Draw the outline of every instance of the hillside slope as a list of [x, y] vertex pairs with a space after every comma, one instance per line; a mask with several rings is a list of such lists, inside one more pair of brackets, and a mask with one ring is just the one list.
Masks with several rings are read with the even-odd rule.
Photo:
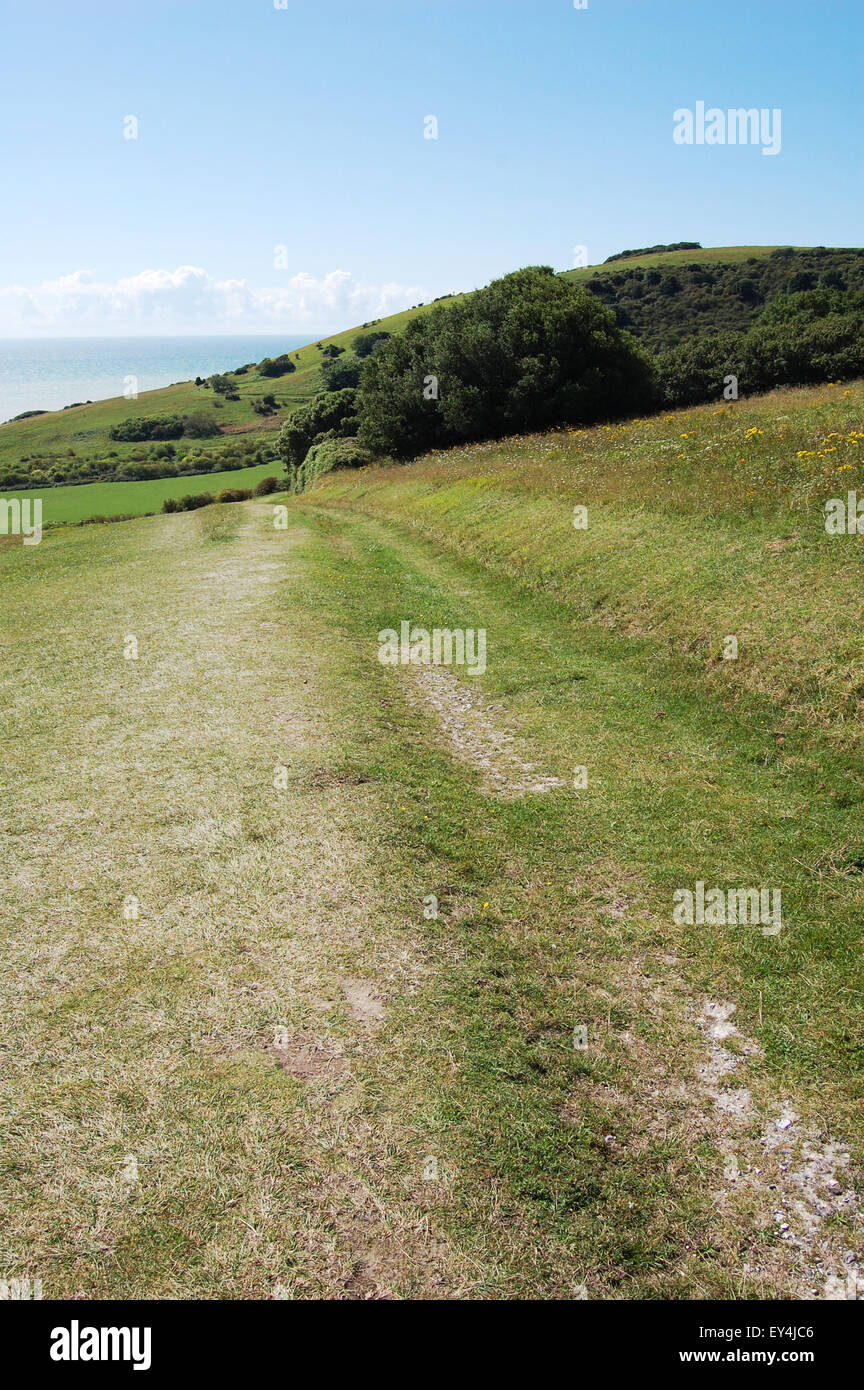
[[[7, 490], [29, 485], [43, 486], [59, 477], [73, 483], [123, 475], [124, 468], [165, 477], [167, 467], [155, 457], [158, 446], [109, 440], [108, 430], [133, 416], [163, 417], [204, 415], [212, 422], [213, 436], [196, 440], [184, 434], [175, 445], [179, 473], [201, 474], [221, 464], [233, 467], [253, 466], [273, 459], [275, 431], [289, 414], [321, 389], [322, 348], [347, 348], [360, 330], [358, 326], [291, 353], [295, 371], [277, 379], [262, 376], [254, 364], [240, 375], [227, 374], [236, 400], [227, 400], [206, 387], [187, 382], [141, 394], [135, 402], [117, 398], [0, 425], [0, 485]], [[775, 293], [836, 276], [851, 287], [864, 284], [864, 252], [735, 247], [654, 254], [563, 273], [581, 283], [613, 308], [621, 323], [655, 349], [705, 328], [746, 327]], [[413, 316], [432, 306], [422, 306], [374, 323], [377, 329], [397, 334]], [[276, 408], [264, 418], [254, 412], [268, 394], [276, 397]]]
[[699, 333], [726, 330], [746, 331], [777, 294], [821, 288], [864, 290], [864, 251], [859, 249], [738, 247], [713, 250], [681, 251], [632, 257], [597, 267], [566, 272], [567, 278], [581, 284], [614, 310], [619, 323], [655, 352], [671, 347]]

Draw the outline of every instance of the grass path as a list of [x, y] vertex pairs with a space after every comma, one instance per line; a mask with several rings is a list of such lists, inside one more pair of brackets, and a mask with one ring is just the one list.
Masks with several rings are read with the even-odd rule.
[[[385, 933], [388, 916], [356, 832], [350, 792], [327, 774], [334, 746], [316, 675], [327, 649], [304, 618], [290, 635], [276, 619], [275, 592], [292, 577], [290, 541], [232, 507], [162, 521], [58, 535], [42, 543], [42, 575], [19, 573], [26, 597], [18, 606], [20, 644], [6, 654], [7, 794], [3, 820], [7, 890], [3, 985], [4, 1266], [42, 1277], [46, 1296], [251, 1297], [374, 1289], [379, 1247], [407, 1290], [437, 1277], [426, 1239], [383, 1210], [351, 1148], [366, 1139], [350, 1069], [374, 1046], [375, 1000], [413, 987], [419, 966], [409, 936], [392, 946]], [[138, 637], [138, 660], [123, 660], [126, 635]], [[138, 919], [123, 920], [127, 896], [138, 898]], [[452, 1285], [463, 1262], [444, 1259]], [[36, 700], [37, 721], [25, 725], [27, 705]]]
[[[813, 992], [804, 1000], [786, 982], [804, 968], [797, 939], [736, 938], [672, 927], [658, 845], [668, 843], [669, 875], [693, 863], [727, 871], [732, 803], [761, 828], [731, 860], [741, 882], [789, 862], [800, 848], [782, 811], [790, 792], [762, 762], [733, 763], [731, 728], [678, 697], [655, 719], [664, 691], [646, 689], [632, 646], [612, 635], [590, 638], [556, 606], [369, 518], [316, 507], [312, 498], [293, 505], [288, 532], [273, 530], [270, 508], [251, 504], [48, 535], [34, 552], [2, 547], [0, 599], [15, 586], [14, 621], [3, 637], [5, 940], [1, 969], [2, 1275], [42, 1277], [46, 1297], [579, 1297], [822, 1296], [858, 1240], [851, 1091], [833, 1072], [846, 1041], [829, 1035], [809, 1068], [783, 1040], [799, 1008], [821, 1018], [828, 978], [812, 955]], [[446, 681], [434, 691], [376, 660], [378, 629], [400, 623], [487, 628], [491, 660], [466, 713]], [[501, 767], [532, 765], [561, 783], [539, 794], [496, 790], [494, 730], [513, 737]], [[573, 765], [589, 764], [590, 795], [572, 790]], [[716, 795], [706, 812], [700, 770], [709, 765]], [[485, 768], [464, 728], [479, 720]], [[573, 1049], [575, 1027], [587, 1029], [588, 1048]]]

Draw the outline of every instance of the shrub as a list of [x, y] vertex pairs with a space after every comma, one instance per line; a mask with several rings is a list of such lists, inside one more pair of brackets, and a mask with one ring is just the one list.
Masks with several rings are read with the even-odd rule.
[[185, 418], [183, 433], [188, 438], [206, 438], [211, 437], [219, 433], [219, 428], [214, 416], [204, 411], [195, 411]]
[[747, 336], [745, 347], [745, 372], [753, 390], [764, 391], [781, 384], [807, 384], [864, 376], [864, 320], [860, 314], [830, 314], [807, 323], [795, 322], [773, 325], [757, 325]]
[[214, 502], [213, 494], [207, 493], [201, 494], [189, 494], [177, 499], [165, 499], [162, 505], [162, 512], [172, 512], [192, 510], [206, 506]]
[[277, 449], [289, 472], [289, 482], [292, 471], [301, 465], [313, 443], [322, 435], [332, 430], [340, 437], [356, 435], [358, 422], [356, 411], [358, 393], [355, 389], [347, 388], [339, 391], [320, 393], [304, 406], [295, 411], [283, 425], [278, 436]]
[[357, 438], [351, 437], [328, 437], [320, 440], [310, 448], [305, 458], [298, 468], [293, 471], [291, 479], [291, 491], [298, 493], [305, 491], [318, 476], [337, 468], [354, 468], [364, 466], [372, 462], [372, 455], [361, 446]]
[[268, 378], [279, 377], [294, 372], [296, 368], [289, 354], [283, 354], [275, 359], [265, 358], [259, 365], [258, 370], [260, 375]]
[[701, 243], [690, 241], [682, 241], [677, 243], [665, 244], [658, 244], [651, 247], [632, 250], [627, 250], [617, 253], [606, 258], [605, 264], [629, 258], [650, 254], [672, 252], [682, 250], [701, 249]]
[[215, 499], [217, 503], [229, 503], [247, 500], [253, 495], [250, 489], [234, 488], [236, 489], [227, 488], [222, 490], [217, 494]]
[[793, 321], [808, 322], [834, 314], [858, 313], [864, 315], [864, 294], [860, 291], [848, 292], [832, 287], [824, 287], [776, 296], [759, 317], [759, 325], [786, 323]]
[[[819, 289], [776, 298], [749, 333], [725, 333], [699, 336], [661, 354], [657, 359], [658, 384], [666, 405], [683, 406], [722, 397], [724, 376], [736, 375], [739, 393], [762, 392], [783, 385], [803, 385], [864, 375], [864, 307], [851, 308], [864, 297]], [[847, 312], [833, 311], [845, 305]]]
[[185, 421], [180, 417], [174, 415], [161, 417], [131, 417], [111, 427], [108, 432], [108, 437], [113, 440], [125, 442], [135, 442], [147, 440], [166, 440], [180, 438], [184, 432]]
[[351, 345], [354, 355], [358, 358], [364, 358], [370, 355], [379, 343], [386, 341], [390, 338], [391, 334], [383, 330], [358, 334], [353, 340]]
[[741, 333], [722, 333], [695, 337], [659, 355], [656, 360], [658, 388], [664, 404], [675, 407], [695, 404], [723, 397], [724, 378], [731, 374], [737, 378], [739, 393], [745, 394], [749, 386], [744, 373], [744, 353], [745, 335]]
[[269, 476], [260, 480], [251, 492], [254, 497], [269, 495], [279, 490], [279, 479], [275, 476]]

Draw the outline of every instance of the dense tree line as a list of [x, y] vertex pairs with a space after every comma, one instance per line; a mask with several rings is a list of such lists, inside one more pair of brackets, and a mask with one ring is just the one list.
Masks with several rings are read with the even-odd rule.
[[807, 290], [776, 298], [747, 333], [725, 332], [699, 335], [657, 356], [656, 363], [658, 402], [672, 406], [684, 406], [721, 398], [727, 378], [734, 377], [738, 395], [760, 393], [785, 384], [808, 384], [864, 376], [864, 291]]

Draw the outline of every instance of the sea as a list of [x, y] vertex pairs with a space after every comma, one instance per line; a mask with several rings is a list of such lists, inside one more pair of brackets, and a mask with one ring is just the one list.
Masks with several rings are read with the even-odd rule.
[[122, 396], [126, 379], [134, 375], [140, 392], [223, 371], [291, 351], [318, 339], [309, 335], [253, 335], [39, 338], [20, 339], [0, 338], [0, 423], [28, 410], [51, 410], [86, 401]]

